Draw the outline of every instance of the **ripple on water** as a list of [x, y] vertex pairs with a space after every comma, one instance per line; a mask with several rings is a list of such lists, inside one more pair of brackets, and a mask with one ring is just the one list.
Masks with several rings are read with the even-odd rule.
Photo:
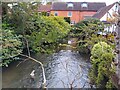
[[[91, 86], [87, 83], [89, 81], [88, 76], [88, 72], [90, 67], [90, 63], [86, 61], [90, 58], [88, 58], [83, 56], [78, 53], [79, 52], [68, 50], [61, 50], [57, 53], [55, 53], [51, 55], [46, 57], [42, 55], [38, 55], [36, 56], [38, 60], [42, 61], [44, 64], [47, 81], [47, 87], [52, 88], [64, 88], [64, 87], [68, 88], [70, 83], [72, 83], [74, 80], [73, 86], [77, 88], [80, 88], [84, 86], [87, 87]], [[3, 72], [3, 86], [6, 87], [10, 88], [17, 87], [24, 87], [39, 88], [41, 86], [42, 80], [42, 72], [40, 66], [38, 64], [34, 63], [31, 61], [27, 61], [27, 62], [20, 64], [16, 69], [16, 65], [13, 65], [8, 68], [8, 69]], [[30, 75], [29, 75], [34, 68], [35, 72], [35, 82], [30, 82]], [[10, 77], [12, 78], [8, 78], [8, 75], [12, 76]], [[86, 86], [85, 84], [86, 82]]]

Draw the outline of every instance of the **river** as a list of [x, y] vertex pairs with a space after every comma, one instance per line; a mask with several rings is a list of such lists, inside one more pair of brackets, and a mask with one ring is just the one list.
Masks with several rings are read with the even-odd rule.
[[[78, 51], [67, 50], [63, 49], [65, 50], [61, 50], [56, 53], [50, 55], [46, 55], [40, 54], [34, 55], [34, 59], [35, 58], [40, 61], [44, 64], [45, 71], [47, 82], [47, 88], [69, 88], [73, 87], [76, 88], [90, 88], [90, 86], [88, 77], [89, 67], [90, 69], [89, 56], [87, 55], [82, 55], [77, 52]], [[41, 87], [42, 79], [43, 81], [41, 67], [37, 63], [30, 60], [23, 61], [25, 62], [19, 63], [22, 61], [18, 61], [13, 63], [9, 65], [9, 68], [3, 68], [2, 73], [2, 87], [5, 88], [39, 88]], [[33, 81], [30, 77], [30, 73], [34, 70], [35, 70], [35, 77]]]

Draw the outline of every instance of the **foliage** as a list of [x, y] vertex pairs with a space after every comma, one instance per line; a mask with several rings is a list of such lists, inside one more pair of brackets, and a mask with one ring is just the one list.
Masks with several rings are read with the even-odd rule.
[[96, 44], [95, 44], [93, 48], [92, 47], [91, 55], [91, 59], [92, 67], [90, 73], [90, 78], [94, 84], [96, 84], [97, 87], [102, 87], [106, 88], [104, 87], [108, 86], [108, 82], [110, 82], [111, 78], [110, 78], [112, 74], [116, 73], [115, 72], [115, 68], [113, 67], [111, 67], [112, 60], [114, 59], [113, 49], [112, 50], [111, 46], [104, 42], [100, 42]]
[[[2, 16], [3, 23], [10, 23], [8, 24], [12, 27], [16, 34], [20, 34], [22, 35], [29, 34], [31, 31], [32, 30], [28, 28], [31, 24], [32, 26], [32, 21], [33, 23], [32, 18], [34, 21], [33, 17], [34, 18], [37, 13], [38, 15], [37, 10], [38, 9], [36, 9], [38, 5], [37, 4], [33, 5], [35, 3], [29, 3], [31, 2], [27, 3], [23, 2], [12, 3], [14, 2], [8, 3], [4, 2], [2, 6], [4, 14]], [[12, 8], [8, 7], [8, 4], [12, 5]]]
[[[3, 36], [1, 36], [2, 42], [3, 47], [1, 51], [2, 53], [1, 57], [3, 60], [4, 61], [0, 64], [3, 66], [6, 65], [6, 66], [18, 56], [22, 51], [21, 47], [26, 48], [30, 48], [31, 51], [37, 51], [47, 53], [55, 52], [54, 51], [59, 44], [67, 35], [70, 29], [70, 26], [63, 18], [59, 17], [52, 17], [54, 16], [49, 17], [43, 16], [39, 14], [37, 10], [38, 4], [37, 2], [37, 4], [29, 2], [30, 3], [21, 2], [17, 2], [15, 3], [11, 2], [5, 3], [5, 1], [2, 5], [3, 14], [2, 16], [3, 28], [0, 32], [4, 33], [3, 34]], [[8, 7], [8, 3], [12, 5], [12, 7]]]
[[74, 25], [72, 30], [71, 31], [74, 35], [74, 36], [78, 37], [83, 40], [87, 38], [89, 38], [93, 35], [91, 34], [97, 34], [99, 30], [100, 31], [103, 31], [104, 27], [103, 29], [103, 23], [101, 22], [97, 19], [91, 19], [93, 18], [89, 19], [86, 19], [82, 21], [81, 21]]
[[2, 49], [0, 51], [2, 54], [1, 53], [1, 58], [3, 61], [0, 65], [1, 66], [7, 66], [10, 62], [14, 60], [15, 57], [19, 55], [22, 51], [22, 43], [20, 39], [20, 36], [18, 36], [11, 30], [6, 27], [9, 27], [5, 24], [3, 24], [3, 26], [2, 31], [0, 28], [0, 33], [2, 33], [2, 35], [0, 37], [2, 39], [1, 44], [2, 42]]
[[106, 88], [115, 88], [115, 87], [110, 79], [109, 80], [106, 85]]
[[6, 9], [10, 11], [10, 13], [3, 15], [3, 22], [9, 23], [10, 25], [13, 29], [17, 35], [22, 35], [23, 37], [23, 41], [24, 48], [26, 48], [25, 45], [26, 45], [26, 41], [27, 40], [29, 44], [33, 52], [33, 50], [43, 52], [49, 52], [53, 51], [55, 47], [62, 39], [62, 38], [66, 36], [69, 31], [70, 27], [70, 25], [66, 22], [65, 22], [63, 18], [57, 17], [48, 17], [40, 15], [39, 14], [37, 11], [37, 8], [35, 8], [39, 5], [34, 5], [31, 3], [19, 2], [21, 3], [17, 3], [17, 5], [14, 5], [12, 9], [10, 8], [8, 8]]
[[104, 37], [101, 38], [101, 35], [98, 35], [98, 32], [103, 32], [104, 28], [104, 26], [102, 22], [99, 21], [101, 20], [95, 19], [91, 19], [93, 18], [89, 19], [86, 19], [82, 21], [81, 21], [74, 25], [71, 31], [71, 36], [73, 37], [77, 37], [79, 39], [78, 48], [81, 47], [85, 46], [83, 47], [88, 48], [88, 50], [92, 48], [94, 44], [101, 40], [105, 40], [103, 39]]
[[[83, 47], [85, 47], [86, 50], [86, 47], [88, 51], [86, 52], [90, 51], [91, 51], [91, 50], [94, 45], [95, 44], [101, 41], [107, 42], [108, 43], [112, 46], [114, 47], [115, 46], [114, 41], [114, 37], [113, 35], [106, 32], [104, 30], [105, 25], [99, 20], [98, 19], [94, 19], [90, 18], [91, 19], [86, 19], [77, 23], [78, 24], [74, 25], [71, 31], [71, 36], [73, 37], [77, 37], [79, 39], [78, 43], [79, 41], [78, 46], [78, 48], [81, 52], [80, 48]], [[103, 35], [103, 33], [105, 33], [108, 35]], [[99, 34], [100, 33], [102, 34]], [[106, 37], [107, 36], [109, 37]]]
[[47, 12], [41, 12], [40, 15], [45, 16], [49, 16], [49, 13]]
[[37, 30], [37, 32], [33, 32], [31, 36], [31, 42], [32, 40], [31, 44], [32, 48], [36, 51], [44, 52], [48, 52], [51, 51], [51, 47], [52, 48], [52, 52], [56, 47], [57, 44], [58, 46], [58, 44], [61, 40], [62, 39], [67, 35], [70, 29], [70, 25], [66, 22], [65, 22], [63, 18], [50, 16], [48, 17], [42, 16], [44, 17], [39, 17], [36, 22], [38, 23], [37, 26], [38, 27], [39, 27]]

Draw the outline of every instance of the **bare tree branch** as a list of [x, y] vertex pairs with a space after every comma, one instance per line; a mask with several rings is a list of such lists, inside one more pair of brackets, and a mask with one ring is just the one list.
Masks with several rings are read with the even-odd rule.
[[45, 71], [42, 63], [39, 61], [33, 58], [23, 54], [20, 54], [20, 55], [28, 58], [40, 64], [42, 68], [43, 76], [43, 87], [46, 88], [46, 82]]

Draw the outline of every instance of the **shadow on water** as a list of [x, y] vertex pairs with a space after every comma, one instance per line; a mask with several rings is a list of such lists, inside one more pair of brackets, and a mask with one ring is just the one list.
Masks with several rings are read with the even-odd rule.
[[[50, 88], [65, 88], [72, 87], [70, 86], [71, 84], [73, 88], [74, 87], [79, 88], [83, 87], [86, 88], [90, 87], [89, 82], [88, 75], [89, 67], [90, 69], [89, 56], [87, 55], [81, 55], [76, 51], [70, 50], [66, 49], [68, 50], [61, 50], [58, 52], [48, 56], [48, 55], [39, 54], [35, 55], [33, 55], [33, 57], [40, 61], [44, 64], [47, 81], [47, 87]], [[2, 87], [5, 88], [40, 88], [43, 79], [42, 78], [42, 74], [41, 67], [36, 63], [32, 61], [28, 60], [20, 64], [18, 63], [20, 62], [15, 62], [10, 65], [9, 68], [3, 68], [2, 73], [3, 77], [2, 78]], [[30, 72], [31, 74], [32, 70], [35, 70], [35, 79], [33, 82], [30, 77]]]

